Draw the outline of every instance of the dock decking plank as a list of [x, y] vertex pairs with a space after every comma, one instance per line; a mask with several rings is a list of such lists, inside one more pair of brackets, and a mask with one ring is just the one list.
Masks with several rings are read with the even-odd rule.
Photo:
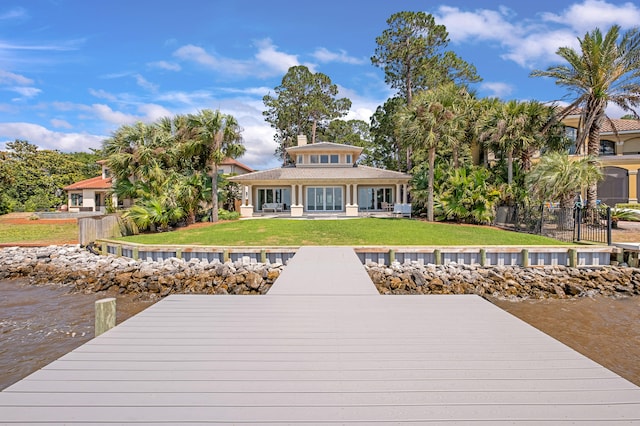
[[[640, 388], [477, 296], [381, 296], [370, 292], [374, 284], [361, 280], [364, 269], [359, 265], [360, 271], [346, 274], [348, 283], [341, 283], [334, 272], [324, 276], [337, 280], [319, 290], [317, 277], [300, 285], [293, 281], [303, 280], [302, 272], [282, 273], [279, 290], [266, 296], [226, 296], [172, 295], [0, 393], [0, 423], [56, 424], [179, 424], [278, 423], [315, 424], [350, 423], [543, 424], [604, 424], [617, 422], [640, 423]], [[340, 269], [356, 268], [351, 257], [342, 250], [306, 250], [315, 257], [328, 255]], [[310, 266], [303, 257], [296, 268], [309, 270]]]

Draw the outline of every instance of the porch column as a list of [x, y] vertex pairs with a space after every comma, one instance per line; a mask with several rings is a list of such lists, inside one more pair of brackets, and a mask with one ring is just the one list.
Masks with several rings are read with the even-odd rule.
[[357, 190], [357, 184], [347, 184], [347, 204], [345, 208], [346, 216], [353, 217], [358, 217]]
[[245, 185], [243, 191], [243, 202], [241, 206], [240, 212], [242, 217], [253, 217], [252, 192], [252, 185]]
[[395, 203], [400, 204], [401, 202], [401, 184], [397, 183], [399, 184], [396, 184], [396, 190], [395, 199]]
[[408, 201], [407, 190], [408, 185], [406, 183], [404, 184], [403, 185], [403, 204], [407, 204]]
[[638, 192], [637, 183], [637, 178], [638, 170], [628, 170], [628, 203], [637, 203], [638, 197], [637, 190]]
[[302, 190], [303, 184], [298, 184], [296, 185], [292, 185], [292, 199], [295, 199], [295, 202], [292, 201], [291, 212], [291, 217], [302, 217], [304, 213], [303, 197]]

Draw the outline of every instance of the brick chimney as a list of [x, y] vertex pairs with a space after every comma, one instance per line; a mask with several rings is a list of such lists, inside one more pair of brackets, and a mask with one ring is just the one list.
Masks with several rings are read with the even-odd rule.
[[297, 136], [297, 146], [303, 146], [307, 145], [307, 139], [306, 135], [301, 134]]

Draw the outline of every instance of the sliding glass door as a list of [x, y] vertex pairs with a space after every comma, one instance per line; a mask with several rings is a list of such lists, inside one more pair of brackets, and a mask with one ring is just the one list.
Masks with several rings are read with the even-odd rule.
[[307, 211], [343, 211], [343, 204], [342, 187], [308, 187], [307, 192], [306, 205]]

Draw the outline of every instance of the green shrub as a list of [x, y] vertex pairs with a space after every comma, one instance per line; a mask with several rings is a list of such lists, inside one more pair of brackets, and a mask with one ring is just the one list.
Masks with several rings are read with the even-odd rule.
[[219, 220], [235, 220], [239, 219], [241, 213], [237, 212], [231, 212], [224, 209], [219, 209], [218, 212], [218, 216]]
[[617, 203], [615, 206], [615, 208], [620, 209], [629, 209], [640, 210], [640, 203]]

